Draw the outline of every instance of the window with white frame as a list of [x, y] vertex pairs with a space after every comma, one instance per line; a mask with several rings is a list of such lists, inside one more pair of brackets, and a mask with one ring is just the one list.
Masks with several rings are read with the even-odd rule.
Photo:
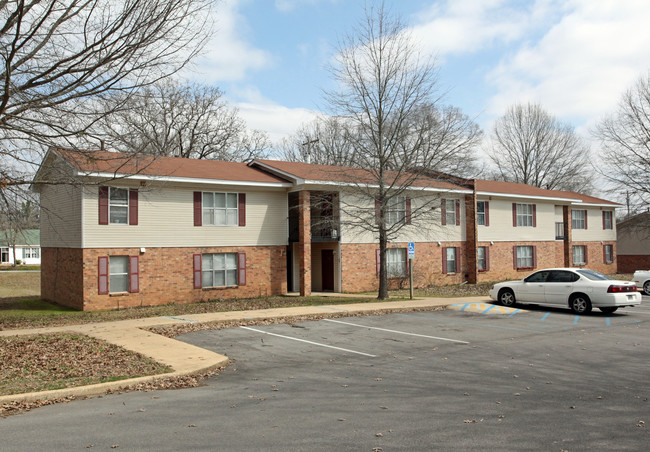
[[388, 248], [386, 252], [387, 274], [389, 278], [404, 277], [407, 275], [406, 248]]
[[9, 248], [7, 247], [4, 247], [0, 248], [0, 262], [4, 263], [8, 263], [9, 261]]
[[238, 193], [207, 192], [202, 192], [202, 205], [203, 225], [230, 226], [238, 226]]
[[129, 291], [129, 256], [109, 256], [109, 285], [110, 293], [121, 293]]
[[402, 223], [406, 222], [406, 197], [402, 196], [396, 196], [389, 200], [387, 211], [387, 223], [390, 225]]
[[603, 252], [604, 256], [604, 260], [606, 264], [610, 264], [614, 262], [613, 247], [613, 245], [609, 244], [611, 245], [604, 245]]
[[238, 284], [237, 274], [238, 272], [238, 253], [215, 253], [213, 254], [202, 254], [202, 287], [206, 288], [211, 287], [219, 287], [234, 286]]
[[603, 229], [613, 229], [612, 214], [614, 213], [611, 211], [603, 211]]
[[586, 210], [572, 210], [572, 229], [586, 229]]
[[36, 259], [40, 257], [40, 248], [34, 247], [25, 247], [22, 252], [23, 256], [23, 259]]
[[480, 225], [484, 226], [487, 224], [486, 217], [486, 202], [484, 201], [477, 201], [477, 224]]
[[516, 206], [516, 227], [534, 227], [534, 204], [521, 204], [517, 203]]
[[109, 223], [114, 224], [128, 224], [129, 220], [128, 216], [129, 212], [129, 189], [123, 188], [109, 187], [109, 197], [108, 201], [109, 215]]
[[446, 225], [456, 225], [456, 215], [457, 217], [456, 208], [456, 199], [445, 199], [445, 217]]
[[523, 268], [534, 268], [534, 246], [516, 246], [516, 266], [518, 269]]
[[574, 245], [572, 249], [573, 263], [573, 265], [585, 265], [586, 263], [586, 249], [584, 245]]
[[457, 258], [456, 253], [456, 248], [454, 247], [447, 247], [446, 250], [446, 265], [447, 273], [456, 273], [458, 269], [456, 267]]
[[484, 246], [480, 246], [478, 247], [477, 248], [477, 254], [478, 270], [481, 271], [486, 271], [487, 269], [487, 253], [486, 248], [488, 248]]

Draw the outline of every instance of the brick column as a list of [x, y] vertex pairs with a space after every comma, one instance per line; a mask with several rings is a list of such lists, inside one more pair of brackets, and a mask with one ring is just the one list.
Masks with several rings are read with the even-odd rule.
[[564, 260], [563, 265], [566, 267], [572, 267], [572, 248], [571, 244], [572, 240], [571, 233], [571, 211], [569, 206], [563, 206], [563, 218], [564, 228], [563, 232], [564, 238]]
[[311, 296], [311, 232], [310, 209], [310, 191], [299, 191], [299, 200], [298, 204], [299, 214], [299, 240], [297, 246], [297, 253], [299, 261], [300, 283], [300, 296]]
[[476, 191], [474, 187], [474, 194], [465, 196], [465, 224], [466, 228], [465, 249], [465, 260], [467, 268], [467, 282], [471, 284], [476, 284], [478, 281], [478, 272], [477, 249], [478, 242], [476, 213]]

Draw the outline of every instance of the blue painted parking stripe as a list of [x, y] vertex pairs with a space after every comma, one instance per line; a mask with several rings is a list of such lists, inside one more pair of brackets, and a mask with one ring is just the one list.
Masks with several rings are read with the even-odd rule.
[[580, 316], [576, 315], [574, 318], [574, 325], [578, 323]]
[[546, 319], [550, 314], [550, 312], [548, 312], [539, 320], [541, 321], [545, 321]]
[[484, 314], [489, 313], [487, 312], [495, 308], [497, 306], [495, 305], [491, 305], [491, 306], [487, 308], [487, 309], [482, 312]]
[[520, 312], [520, 309], [515, 309], [513, 312], [508, 315], [508, 317], [512, 317], [513, 316], [517, 313]]
[[606, 325], [609, 326], [610, 326], [611, 320], [610, 318], [606, 318]]
[[462, 308], [461, 311], [464, 311], [467, 307], [468, 305], [469, 307], [469, 303], [465, 303]]

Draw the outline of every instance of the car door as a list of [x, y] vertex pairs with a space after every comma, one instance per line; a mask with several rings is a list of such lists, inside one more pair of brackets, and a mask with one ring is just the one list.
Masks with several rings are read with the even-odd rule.
[[545, 291], [544, 286], [549, 273], [549, 271], [543, 270], [532, 274], [523, 280], [523, 282], [515, 295], [518, 301], [532, 303], [544, 303], [545, 299]]
[[545, 288], [545, 298], [546, 304], [557, 306], [566, 306], [570, 295], [574, 290], [574, 284], [579, 278], [579, 276], [572, 272], [564, 270], [554, 270], [549, 274]]

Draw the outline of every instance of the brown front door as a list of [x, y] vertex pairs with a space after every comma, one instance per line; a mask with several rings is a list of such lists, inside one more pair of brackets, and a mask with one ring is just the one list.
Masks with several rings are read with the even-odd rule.
[[321, 258], [322, 280], [322, 291], [334, 291], [334, 257], [333, 250], [321, 250]]

